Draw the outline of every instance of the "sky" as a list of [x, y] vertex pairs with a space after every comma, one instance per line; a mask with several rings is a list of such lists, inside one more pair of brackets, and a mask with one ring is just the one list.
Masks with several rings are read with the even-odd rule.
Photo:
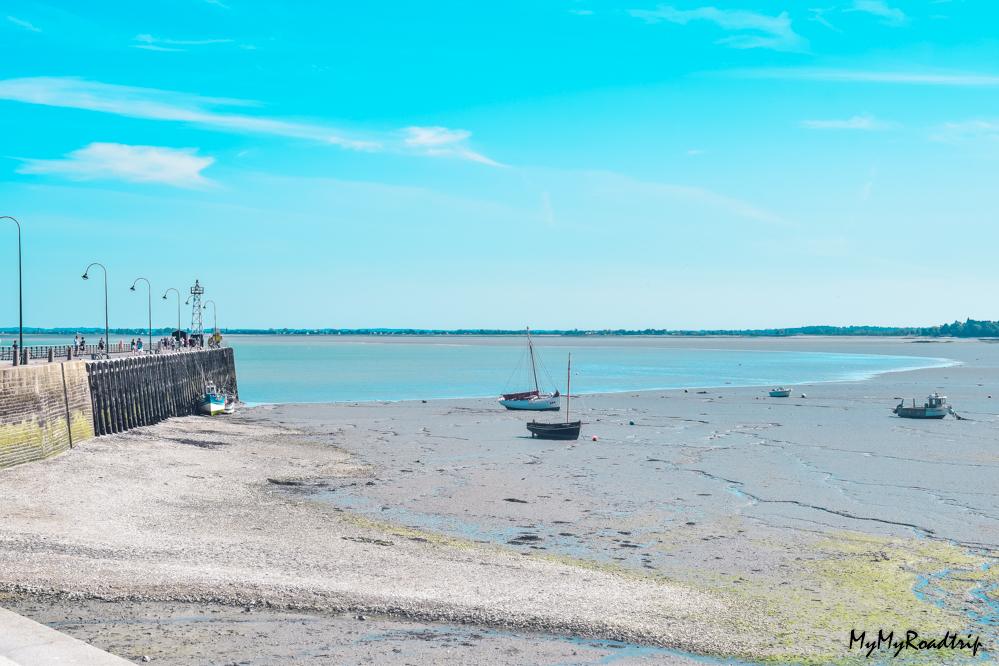
[[[504, 2], [272, 2], [209, 0], [80, 3], [1, 0], [0, 5], [0, 214], [17, 216], [23, 228], [24, 319], [27, 326], [103, 326], [101, 269], [79, 278], [91, 261], [108, 266], [110, 326], [146, 325], [145, 285], [128, 290], [139, 275], [152, 283], [154, 326], [168, 326], [177, 318], [172, 286], [185, 294], [197, 278], [217, 305], [221, 327], [618, 328], [740, 328], [826, 324], [929, 325], [970, 318], [999, 319], [996, 249], [999, 245], [999, 5], [989, 0], [865, 0], [698, 2], [536, 0]], [[17, 227], [0, 219], [0, 326], [17, 323]]]

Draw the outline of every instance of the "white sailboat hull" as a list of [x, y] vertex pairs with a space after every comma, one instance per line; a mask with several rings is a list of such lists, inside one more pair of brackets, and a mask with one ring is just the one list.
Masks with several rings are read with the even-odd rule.
[[558, 411], [560, 407], [559, 397], [554, 395], [541, 395], [525, 399], [500, 399], [499, 403], [507, 409], [512, 410], [543, 411]]

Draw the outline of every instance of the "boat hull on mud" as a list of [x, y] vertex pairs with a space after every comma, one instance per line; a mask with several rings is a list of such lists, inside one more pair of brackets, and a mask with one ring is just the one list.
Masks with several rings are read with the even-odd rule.
[[214, 416], [224, 413], [226, 405], [225, 397], [217, 395], [213, 395], [209, 394], [202, 397], [198, 406], [198, 410], [202, 415]]
[[532, 437], [537, 438], [555, 440], [576, 440], [580, 437], [581, 421], [576, 421], [567, 423], [547, 423], [529, 422], [526, 427], [531, 433]]
[[500, 404], [509, 410], [544, 411], [560, 411], [560, 402], [559, 395], [555, 394], [541, 394], [528, 397], [522, 397], [510, 398], [504, 397], [499, 399]]

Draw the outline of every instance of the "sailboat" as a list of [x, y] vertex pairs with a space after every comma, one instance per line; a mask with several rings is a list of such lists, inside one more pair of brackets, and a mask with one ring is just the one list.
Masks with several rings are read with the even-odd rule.
[[517, 393], [503, 394], [498, 402], [508, 410], [553, 411], [560, 410], [559, 395], [557, 390], [553, 393], [542, 393], [539, 387], [534, 349], [528, 327], [527, 332], [528, 348], [534, 385], [534, 389]]
[[571, 377], [571, 355], [570, 353], [567, 371], [566, 418], [565, 423], [541, 423], [534, 421], [527, 423], [527, 428], [531, 433], [532, 437], [544, 439], [559, 440], [578, 440], [580, 433], [581, 421], [569, 421], [570, 407], [569, 403], [571, 395], [570, 387]]

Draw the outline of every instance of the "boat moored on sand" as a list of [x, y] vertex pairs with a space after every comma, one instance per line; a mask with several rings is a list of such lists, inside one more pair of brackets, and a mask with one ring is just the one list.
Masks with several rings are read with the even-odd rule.
[[782, 387], [778, 387], [769, 391], [769, 397], [778, 397], [785, 398], [790, 396], [791, 392], [791, 388]]
[[527, 423], [527, 429], [531, 432], [532, 438], [537, 438], [553, 440], [577, 440], [579, 436], [581, 427], [581, 421], [569, 421], [570, 404], [571, 358], [571, 353], [568, 360], [567, 376], [566, 410], [565, 412], [566, 418], [564, 422], [548, 423], [533, 421]]
[[534, 386], [533, 390], [504, 394], [498, 399], [500, 404], [509, 410], [546, 411], [558, 411], [560, 407], [560, 393], [556, 390], [552, 393], [545, 393], [540, 390], [538, 380], [535, 353], [528, 327], [527, 337], [530, 365]]
[[906, 406], [904, 400], [897, 405], [893, 410], [896, 415], [903, 418], [928, 419], [942, 419], [947, 415], [953, 413], [952, 409], [947, 402], [947, 397], [939, 395], [938, 393], [933, 393], [927, 397], [926, 401], [923, 406], [916, 407], [915, 399], [913, 399], [911, 406]]
[[199, 400], [198, 407], [198, 411], [204, 415], [214, 416], [225, 412], [227, 404], [227, 396], [216, 388], [214, 384], [208, 383], [205, 387], [205, 392]]

